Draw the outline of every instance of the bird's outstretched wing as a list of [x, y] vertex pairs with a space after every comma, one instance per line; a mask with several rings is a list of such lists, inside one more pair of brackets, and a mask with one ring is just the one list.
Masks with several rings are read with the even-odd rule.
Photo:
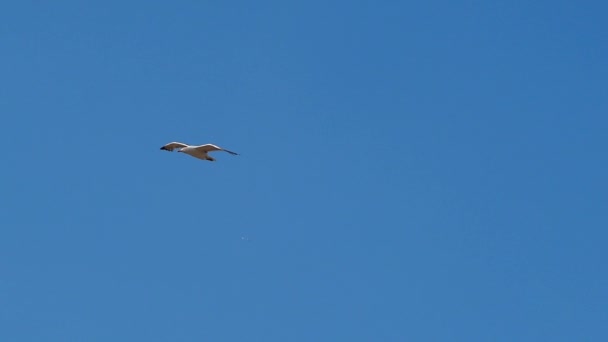
[[181, 148], [189, 146], [188, 145], [178, 142], [172, 142], [165, 145], [160, 148], [162, 150], [172, 151], [177, 148]]
[[233, 155], [238, 155], [238, 153], [231, 151], [227, 150], [216, 145], [210, 144], [204, 144], [206, 145], [201, 145], [196, 147], [196, 149], [202, 152], [206, 152], [205, 153], [213, 151], [224, 151]]

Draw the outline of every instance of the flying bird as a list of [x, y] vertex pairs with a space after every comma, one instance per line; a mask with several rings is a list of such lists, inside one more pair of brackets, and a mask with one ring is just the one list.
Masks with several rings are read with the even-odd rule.
[[207, 144], [196, 146], [191, 146], [183, 143], [177, 142], [172, 142], [165, 145], [160, 148], [161, 150], [172, 151], [177, 149], [177, 152], [182, 152], [199, 159], [210, 161], [214, 161], [217, 160], [207, 154], [210, 152], [215, 151], [223, 151], [229, 153], [233, 155], [238, 155], [238, 153], [224, 149], [216, 145], [211, 144]]

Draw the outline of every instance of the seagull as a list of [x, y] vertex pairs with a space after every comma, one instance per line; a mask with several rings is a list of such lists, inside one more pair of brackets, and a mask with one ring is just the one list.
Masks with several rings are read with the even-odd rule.
[[192, 146], [179, 142], [172, 142], [165, 145], [160, 148], [161, 150], [172, 151], [178, 148], [177, 152], [182, 152], [199, 159], [210, 161], [214, 161], [217, 160], [208, 155], [208, 152], [215, 151], [223, 151], [229, 153], [233, 155], [238, 155], [238, 153], [224, 149], [216, 145], [211, 144], [207, 144], [196, 146]]

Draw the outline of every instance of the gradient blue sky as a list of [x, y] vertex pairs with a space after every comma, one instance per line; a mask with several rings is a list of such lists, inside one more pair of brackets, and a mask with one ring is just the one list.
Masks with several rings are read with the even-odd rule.
[[[3, 146], [0, 191], [0, 340], [9, 342], [106, 341], [608, 341], [608, 184], [606, 180], [608, 136], [608, 6], [605, 1], [225, 1], [186, 1], [13, 1], [0, 4], [0, 142]], [[161, 145], [174, 140], [195, 144], [214, 142], [243, 155], [217, 154], [216, 164], [158, 150]]]

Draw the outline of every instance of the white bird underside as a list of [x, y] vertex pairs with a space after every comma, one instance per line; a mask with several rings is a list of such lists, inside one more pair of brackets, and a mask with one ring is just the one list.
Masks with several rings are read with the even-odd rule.
[[238, 155], [238, 153], [228, 150], [222, 148], [216, 145], [212, 144], [206, 144], [197, 146], [193, 146], [189, 145], [179, 142], [172, 142], [165, 145], [159, 149], [173, 152], [176, 148], [178, 152], [182, 152], [199, 159], [210, 161], [214, 161], [216, 160], [208, 155], [209, 152], [218, 151], [223, 151], [229, 153], [233, 155]]

